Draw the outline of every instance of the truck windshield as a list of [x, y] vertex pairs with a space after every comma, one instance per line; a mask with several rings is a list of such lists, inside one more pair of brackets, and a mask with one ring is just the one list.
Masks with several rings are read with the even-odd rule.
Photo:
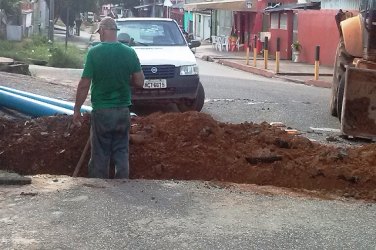
[[156, 20], [127, 20], [125, 21], [117, 21], [117, 25], [119, 29], [118, 34], [118, 41], [129, 44], [131, 46], [183, 46], [187, 44], [181, 32], [179, 27], [175, 23], [170, 21]]

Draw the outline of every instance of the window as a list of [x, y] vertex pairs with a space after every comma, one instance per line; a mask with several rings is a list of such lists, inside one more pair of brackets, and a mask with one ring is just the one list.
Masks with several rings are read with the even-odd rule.
[[270, 20], [271, 18], [270, 28], [273, 29], [278, 29], [279, 27], [279, 13], [271, 13], [271, 17]]
[[280, 29], [285, 30], [287, 30], [287, 15], [288, 14], [285, 13], [281, 14], [280, 19]]
[[157, 46], [168, 46], [185, 45], [185, 41], [180, 31], [178, 26], [173, 22], [154, 20], [143, 20], [139, 19], [141, 20], [118, 21], [117, 24], [120, 30], [118, 33], [118, 40], [122, 42], [127, 43], [133, 46], [146, 46], [150, 45]]

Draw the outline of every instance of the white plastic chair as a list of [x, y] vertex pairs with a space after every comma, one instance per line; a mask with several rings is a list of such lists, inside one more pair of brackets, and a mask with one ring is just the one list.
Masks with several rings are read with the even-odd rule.
[[218, 41], [217, 36], [211, 36], [212, 41], [212, 45], [214, 49], [217, 49], [217, 41], [218, 43], [217, 39]]
[[218, 36], [216, 38], [216, 47], [215, 45], [216, 50], [221, 51], [222, 51], [222, 37]]
[[222, 38], [221, 47], [220, 52], [221, 50], [222, 52], [223, 46], [228, 53], [229, 50], [229, 37], [227, 36], [223, 37]]
[[235, 45], [238, 51], [241, 49], [239, 48], [244, 46], [244, 44], [240, 44], [240, 37], [238, 37]]

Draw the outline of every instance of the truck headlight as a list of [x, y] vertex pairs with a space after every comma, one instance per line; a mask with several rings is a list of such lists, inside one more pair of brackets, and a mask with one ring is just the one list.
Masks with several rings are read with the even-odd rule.
[[180, 75], [197, 75], [199, 74], [198, 65], [196, 64], [194, 65], [185, 65], [180, 67]]

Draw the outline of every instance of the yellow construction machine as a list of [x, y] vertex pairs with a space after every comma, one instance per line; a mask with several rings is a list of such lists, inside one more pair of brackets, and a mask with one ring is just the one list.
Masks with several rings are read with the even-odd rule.
[[338, 28], [340, 36], [340, 41], [337, 49], [333, 76], [332, 95], [330, 109], [332, 115], [338, 117], [341, 122], [341, 131], [343, 135], [350, 137], [371, 139], [376, 141], [376, 0], [361, 0], [359, 13], [355, 16], [354, 13], [339, 11], [335, 18]]

